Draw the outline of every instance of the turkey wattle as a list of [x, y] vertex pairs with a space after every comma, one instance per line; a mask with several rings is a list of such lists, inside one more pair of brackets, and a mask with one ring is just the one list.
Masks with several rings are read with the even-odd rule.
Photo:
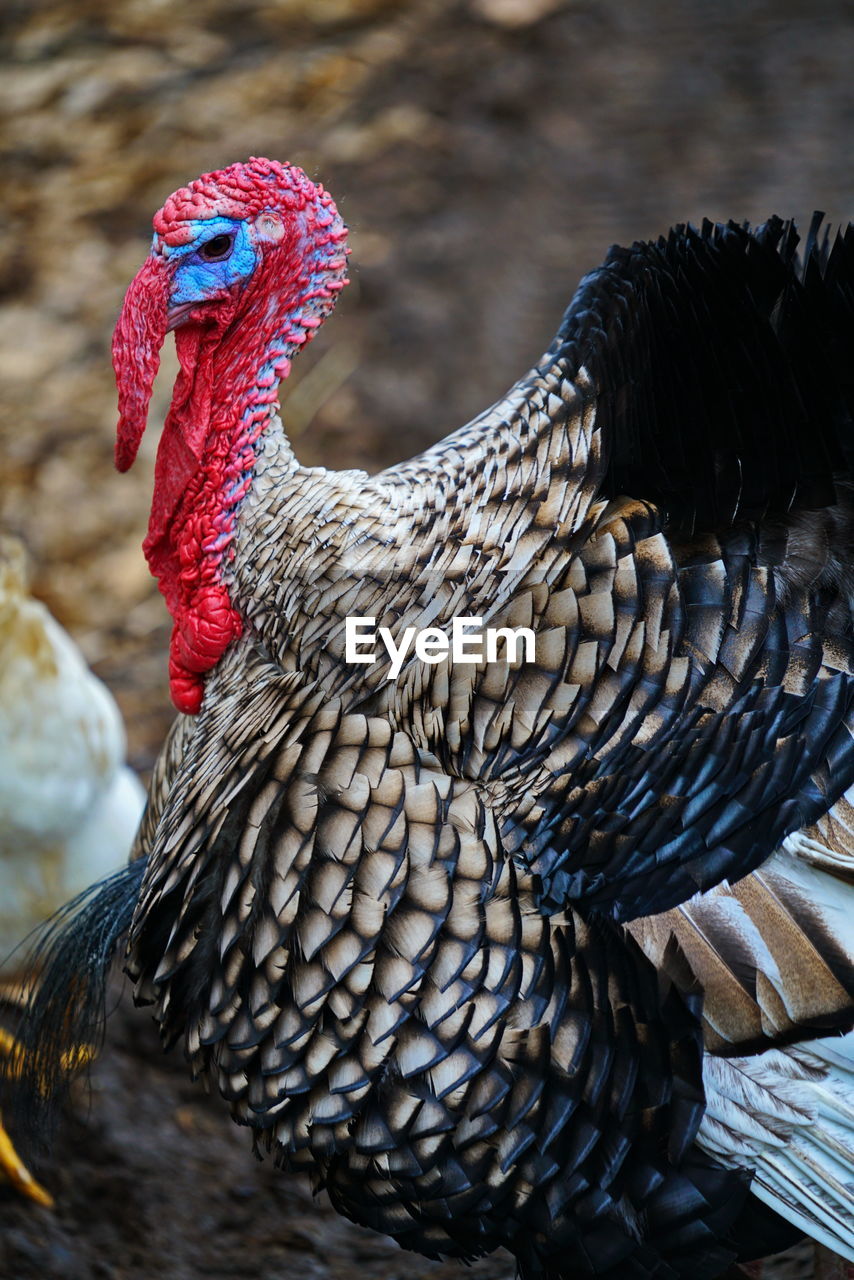
[[[181, 369], [158, 453], [147, 555], [174, 619], [170, 673], [180, 716], [160, 756], [132, 866], [87, 903], [47, 957], [48, 982], [29, 1019], [38, 1058], [34, 1103], [61, 1081], [57, 1054], [98, 1022], [103, 971], [120, 937], [136, 996], [280, 1163], [309, 1173], [343, 1213], [427, 1254], [473, 1257], [505, 1244], [526, 1280], [588, 1274], [715, 1277], [735, 1258], [771, 1252], [794, 1226], [854, 1258], [851, 919], [854, 686], [851, 622], [854, 231], [820, 242], [815, 221], [800, 263], [792, 225], [679, 227], [659, 242], [615, 250], [581, 285], [547, 354], [496, 406], [421, 456], [375, 476], [300, 467], [277, 414], [278, 383], [345, 283], [345, 230], [329, 196], [295, 168], [255, 159], [206, 176], [173, 195], [155, 218], [154, 248], [125, 299], [114, 348], [121, 403], [117, 464], [130, 466], [142, 432], [160, 345], [173, 328]], [[394, 681], [383, 656], [369, 666], [346, 661], [346, 619], [448, 631], [460, 615], [536, 634], [536, 659], [407, 661]]]
[[257, 161], [199, 179], [193, 187], [175, 193], [155, 218], [155, 243], [149, 259], [129, 289], [114, 338], [113, 353], [118, 382], [120, 415], [115, 461], [121, 471], [132, 465], [144, 428], [160, 350], [168, 330], [174, 330], [181, 369], [158, 451], [154, 501], [144, 551], [175, 621], [169, 666], [173, 699], [181, 712], [199, 711], [204, 677], [244, 627], [222, 578], [232, 553], [237, 513], [250, 488], [259, 442], [277, 404], [279, 380], [288, 374], [292, 357], [317, 329], [345, 283], [345, 229], [328, 194], [296, 170]]

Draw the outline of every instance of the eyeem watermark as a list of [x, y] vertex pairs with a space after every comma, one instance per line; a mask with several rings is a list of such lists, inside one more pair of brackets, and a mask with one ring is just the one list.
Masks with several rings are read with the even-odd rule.
[[[499, 627], [482, 629], [482, 617], [457, 617], [453, 619], [450, 638], [445, 631], [435, 627], [419, 629], [413, 626], [406, 627], [397, 643], [389, 628], [375, 625], [376, 618], [369, 616], [348, 616], [345, 620], [345, 659], [348, 663], [369, 664], [377, 661], [376, 641], [378, 636], [385, 648], [391, 663], [386, 680], [396, 679], [407, 657], [413, 650], [416, 658], [429, 665], [439, 664], [449, 653], [455, 663], [497, 662], [500, 642], [504, 644], [502, 660], [515, 663], [522, 644], [524, 661], [535, 661], [536, 639], [533, 629]], [[465, 633], [477, 630], [479, 634], [473, 635]]]

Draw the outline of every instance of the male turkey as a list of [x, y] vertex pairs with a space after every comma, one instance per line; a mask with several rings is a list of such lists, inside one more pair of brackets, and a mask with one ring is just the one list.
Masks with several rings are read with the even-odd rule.
[[[170, 671], [179, 716], [157, 764], [132, 865], [86, 900], [54, 944], [28, 1036], [37, 1050], [34, 1103], [61, 1084], [60, 1050], [92, 1035], [109, 955], [129, 928], [123, 965], [162, 1029], [284, 1167], [308, 1172], [341, 1212], [427, 1254], [472, 1258], [505, 1244], [526, 1280], [581, 1275], [712, 1277], [805, 1231], [854, 1259], [852, 1009], [854, 674], [851, 629], [854, 230], [821, 239], [816, 218], [800, 261], [793, 225], [679, 227], [658, 242], [617, 249], [583, 281], [547, 354], [496, 406], [416, 459], [374, 476], [300, 467], [277, 414], [278, 384], [345, 284], [345, 229], [328, 194], [295, 168], [256, 158], [203, 177], [173, 195], [155, 217], [153, 250], [128, 292], [113, 346], [121, 400], [117, 465], [133, 463], [165, 334], [173, 328], [181, 368], [159, 449], [146, 553], [174, 619]], [[386, 660], [347, 662], [347, 617], [448, 633], [456, 616], [535, 633], [536, 655], [467, 662], [435, 645], [429, 662], [409, 653], [395, 681]]]

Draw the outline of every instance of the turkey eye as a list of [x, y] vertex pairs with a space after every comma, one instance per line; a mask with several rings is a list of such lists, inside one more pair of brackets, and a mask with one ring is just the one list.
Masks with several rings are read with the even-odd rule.
[[227, 233], [216, 236], [199, 247], [198, 254], [207, 261], [222, 260], [230, 255], [233, 244], [233, 237]]

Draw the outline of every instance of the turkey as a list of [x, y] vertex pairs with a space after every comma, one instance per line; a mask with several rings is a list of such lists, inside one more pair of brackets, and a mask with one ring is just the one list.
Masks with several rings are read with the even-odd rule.
[[179, 715], [159, 758], [130, 866], [83, 897], [43, 943], [44, 982], [23, 1031], [31, 1056], [20, 1104], [38, 1126], [63, 1086], [62, 1053], [94, 1037], [102, 1021], [104, 973], [118, 948], [138, 1000], [276, 1162], [325, 1188], [339, 1212], [429, 1256], [471, 1259], [505, 1245], [525, 1280], [582, 1276], [708, 1278], [807, 1234], [854, 1260], [854, 1067], [851, 922], [854, 917], [854, 656], [851, 632], [854, 229], [830, 237], [816, 215], [800, 257], [793, 224], [679, 226], [659, 241], [615, 249], [580, 285], [549, 350], [498, 404], [421, 456], [376, 475], [301, 467], [276, 411], [279, 384], [346, 284], [345, 228], [329, 195], [297, 168], [255, 158], [197, 179], [155, 214], [152, 252], [129, 289], [113, 341], [120, 400], [117, 466], [134, 462], [165, 335], [174, 329], [180, 370], [158, 451], [146, 555], [173, 618], [169, 679]]
[[[144, 792], [137, 778], [125, 764], [125, 736], [121, 715], [109, 691], [89, 670], [75, 644], [42, 603], [28, 594], [25, 549], [14, 538], [0, 537], [0, 961], [6, 961], [0, 999], [13, 1006], [20, 998], [14, 975], [26, 961], [26, 939], [45, 917], [90, 883], [121, 866], [127, 858], [144, 804]], [[51, 1199], [23, 1165], [0, 1127], [0, 1168], [18, 1189], [41, 1204]], [[15, 1063], [18, 1049], [13, 1039], [0, 1027], [0, 1049]]]

